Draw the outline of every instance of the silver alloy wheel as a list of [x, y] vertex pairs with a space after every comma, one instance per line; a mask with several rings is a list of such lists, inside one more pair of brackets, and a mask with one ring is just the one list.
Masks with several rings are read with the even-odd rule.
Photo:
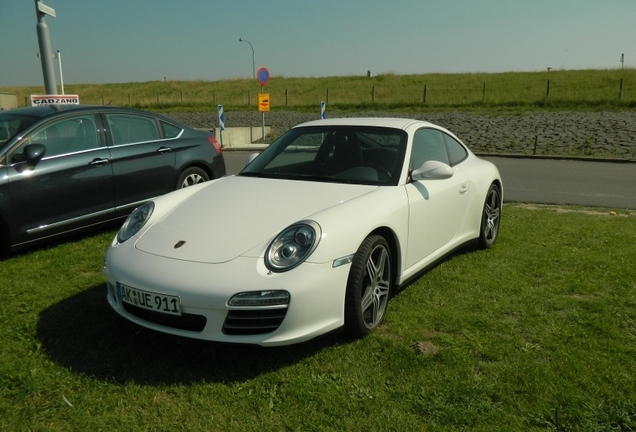
[[390, 290], [390, 255], [385, 245], [379, 244], [372, 250], [366, 263], [366, 274], [363, 281], [363, 292], [360, 304], [361, 312], [365, 325], [369, 330], [374, 329], [382, 320], [388, 302]]
[[180, 189], [191, 186], [196, 185], [208, 181], [209, 179], [208, 173], [207, 173], [202, 169], [198, 167], [190, 167], [182, 171], [177, 181], [175, 189]]
[[493, 184], [488, 191], [484, 205], [482, 218], [482, 222], [480, 240], [481, 246], [487, 248], [493, 245], [497, 238], [500, 224], [501, 208], [501, 198], [498, 186]]
[[380, 235], [371, 235], [362, 242], [353, 258], [348, 278], [345, 299], [345, 331], [350, 337], [358, 338], [366, 336], [381, 323], [387, 308], [392, 288], [392, 275], [393, 271], [391, 249], [385, 238]]
[[197, 173], [193, 173], [187, 176], [186, 176], [181, 185], [181, 189], [182, 188], [186, 187], [205, 182], [206, 181], [204, 177], [203, 177]]

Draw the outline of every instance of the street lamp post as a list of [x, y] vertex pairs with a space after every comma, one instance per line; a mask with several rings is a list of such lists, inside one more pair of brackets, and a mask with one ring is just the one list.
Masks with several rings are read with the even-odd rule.
[[252, 52], [252, 56], [253, 72], [253, 78], [255, 78], [255, 68], [254, 53], [254, 49], [251, 43], [248, 41], [242, 38], [239, 38], [239, 42], [244, 42], [248, 43], [251, 48]]

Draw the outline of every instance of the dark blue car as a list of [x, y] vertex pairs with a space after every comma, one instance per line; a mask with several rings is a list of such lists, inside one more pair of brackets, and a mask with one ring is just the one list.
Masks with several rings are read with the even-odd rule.
[[139, 203], [168, 192], [225, 175], [226, 170], [221, 148], [211, 133], [194, 129], [168, 118], [144, 111], [106, 106], [70, 105], [49, 105], [0, 111], [0, 252], [6, 252], [86, 229], [120, 220], [129, 214]]

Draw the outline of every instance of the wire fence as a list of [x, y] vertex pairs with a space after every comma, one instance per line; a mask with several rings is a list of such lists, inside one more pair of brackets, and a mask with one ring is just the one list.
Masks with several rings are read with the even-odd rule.
[[[317, 106], [322, 102], [336, 107], [426, 107], [511, 106], [589, 106], [636, 107], [636, 75], [627, 79], [599, 79], [596, 83], [581, 79], [573, 80], [558, 77], [523, 81], [498, 79], [491, 82], [474, 79], [456, 79], [434, 80], [430, 83], [414, 80], [394, 81], [386, 83], [379, 79], [371, 85], [363, 79], [335, 81], [326, 86], [308, 85], [311, 80], [298, 81], [298, 85], [286, 85], [295, 80], [260, 88], [253, 83], [243, 80], [234, 85], [225, 84], [217, 87], [213, 81], [193, 89], [185, 82], [156, 83], [152, 89], [144, 87], [141, 91], [129, 84], [125, 88], [114, 85], [77, 86], [67, 85], [67, 93], [78, 94], [82, 104], [93, 104], [127, 106], [143, 108], [164, 107], [201, 107], [223, 105], [231, 109], [249, 109], [258, 107], [258, 93], [269, 93], [270, 107], [276, 109]], [[30, 96], [24, 94], [24, 106], [30, 105]]]

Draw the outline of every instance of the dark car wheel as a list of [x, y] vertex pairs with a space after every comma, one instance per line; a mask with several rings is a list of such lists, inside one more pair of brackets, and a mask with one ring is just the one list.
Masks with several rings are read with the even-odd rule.
[[208, 174], [203, 170], [194, 166], [183, 171], [180, 176], [176, 185], [176, 189], [180, 189], [197, 184], [202, 183], [209, 180]]
[[391, 253], [389, 245], [382, 236], [374, 235], [365, 239], [354, 256], [348, 279], [345, 300], [345, 332], [351, 337], [361, 337], [365, 336], [375, 329], [382, 321], [388, 304], [392, 281]]
[[482, 213], [479, 243], [480, 248], [489, 248], [496, 242], [498, 235], [500, 223], [502, 201], [501, 196], [500, 189], [494, 182], [490, 187], [487, 193]]
[[4, 257], [8, 255], [10, 250], [10, 237], [8, 229], [3, 226], [2, 221], [0, 221], [0, 258]]

